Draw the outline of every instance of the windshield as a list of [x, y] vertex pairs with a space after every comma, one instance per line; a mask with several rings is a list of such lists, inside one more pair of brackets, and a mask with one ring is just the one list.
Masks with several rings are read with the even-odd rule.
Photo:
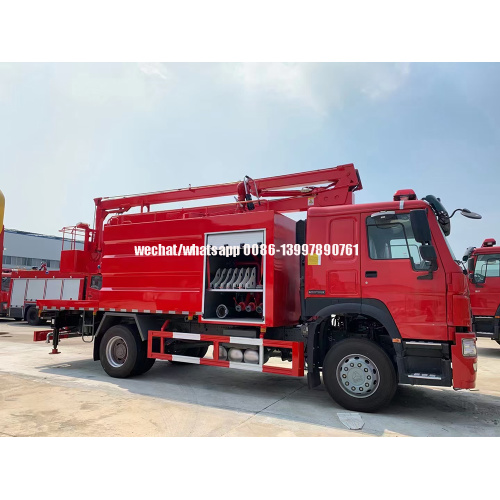
[[500, 277], [500, 254], [480, 254], [477, 258], [474, 273], [480, 275], [484, 277]]

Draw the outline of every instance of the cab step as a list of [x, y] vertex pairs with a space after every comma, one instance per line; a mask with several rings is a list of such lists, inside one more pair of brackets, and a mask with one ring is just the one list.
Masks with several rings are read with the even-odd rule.
[[437, 380], [442, 380], [442, 376], [434, 374], [418, 373], [414, 373], [412, 374], [408, 374], [409, 379], [410, 378], [418, 379]]

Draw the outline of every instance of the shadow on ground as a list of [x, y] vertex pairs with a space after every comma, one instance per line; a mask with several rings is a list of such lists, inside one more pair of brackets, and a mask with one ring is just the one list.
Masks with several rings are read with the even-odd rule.
[[[336, 412], [347, 412], [330, 398], [323, 386], [309, 390], [305, 378], [299, 379], [288, 377], [188, 364], [174, 364], [167, 362], [157, 362], [149, 372], [139, 377], [124, 379], [113, 379], [104, 373], [99, 363], [87, 359], [37, 367], [41, 373], [56, 374], [66, 377], [99, 382], [97, 388], [101, 390], [123, 389], [131, 393], [159, 399], [266, 416], [334, 428], [345, 429], [338, 417]], [[416, 436], [500, 436], [500, 398], [471, 391], [455, 391], [451, 389], [401, 386], [390, 406], [375, 414], [361, 414], [365, 423], [363, 431], [374, 435], [397, 434]]]
[[483, 357], [493, 358], [496, 358], [500, 360], [500, 346], [496, 342], [492, 340], [491, 342], [491, 346], [485, 347], [477, 347], [479, 363], [481, 359]]
[[13, 319], [9, 318], [0, 318], [0, 331], [4, 325], [8, 325], [9, 328], [17, 328], [24, 329], [21, 331], [25, 332], [27, 327], [32, 328], [35, 330], [51, 329], [49, 322], [44, 322], [37, 326], [31, 326], [25, 321], [17, 321]]

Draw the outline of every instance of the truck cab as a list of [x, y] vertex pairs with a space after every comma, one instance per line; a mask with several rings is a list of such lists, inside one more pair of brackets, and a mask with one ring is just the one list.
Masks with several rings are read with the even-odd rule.
[[[378, 353], [374, 347], [360, 340], [371, 340], [392, 360], [398, 383], [409, 384], [452, 386], [458, 388], [474, 388], [476, 375], [475, 336], [472, 330], [467, 281], [446, 240], [445, 231], [449, 233], [449, 220], [442, 215], [446, 212], [436, 197], [430, 196], [418, 201], [412, 191], [397, 192], [393, 202], [309, 209], [306, 241], [332, 246], [330, 254], [305, 261], [305, 308], [307, 317], [316, 317], [317, 332], [309, 336], [308, 355], [314, 352], [314, 360], [308, 359], [309, 377], [314, 385], [314, 371], [322, 371], [324, 383], [329, 391], [342, 400], [356, 394], [361, 400], [367, 397], [367, 390], [374, 391], [370, 367]], [[350, 375], [351, 369], [356, 370], [358, 363], [345, 354], [350, 350], [361, 358], [364, 369]], [[346, 375], [344, 393], [339, 389], [339, 368]], [[338, 350], [342, 342], [347, 349], [332, 357], [331, 353]], [[462, 354], [471, 348], [468, 356]], [[356, 344], [349, 348], [347, 342]], [[367, 407], [361, 401], [359, 407]], [[345, 368], [339, 367], [347, 361]], [[380, 398], [384, 396], [378, 388]]]
[[489, 337], [496, 341], [500, 344], [499, 321], [500, 317], [500, 248], [494, 239], [490, 238], [485, 240], [480, 248], [469, 247], [466, 252], [463, 259], [467, 263], [468, 271], [468, 284], [470, 292], [470, 297], [472, 313], [474, 320], [474, 327], [478, 337]]

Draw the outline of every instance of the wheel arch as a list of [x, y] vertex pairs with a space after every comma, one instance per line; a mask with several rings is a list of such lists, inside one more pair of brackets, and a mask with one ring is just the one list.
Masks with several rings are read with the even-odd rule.
[[332, 315], [355, 314], [359, 314], [377, 321], [387, 332], [391, 339], [398, 359], [401, 355], [401, 335], [397, 326], [392, 316], [384, 303], [378, 300], [372, 299], [368, 299], [361, 301], [345, 301], [324, 306], [315, 313], [316, 320], [310, 323], [308, 330], [307, 349], [307, 361], [309, 385], [312, 387], [319, 385], [319, 369], [318, 364], [320, 355], [318, 345], [318, 341], [322, 333], [319, 327], [323, 323]]
[[111, 312], [105, 312], [100, 322], [95, 334], [93, 353], [94, 362], [100, 359], [99, 351], [102, 338], [106, 331], [113, 326], [120, 324], [130, 324], [135, 325], [142, 341], [147, 341], [149, 330], [158, 329], [161, 325], [162, 319], [154, 315], [133, 313]]

